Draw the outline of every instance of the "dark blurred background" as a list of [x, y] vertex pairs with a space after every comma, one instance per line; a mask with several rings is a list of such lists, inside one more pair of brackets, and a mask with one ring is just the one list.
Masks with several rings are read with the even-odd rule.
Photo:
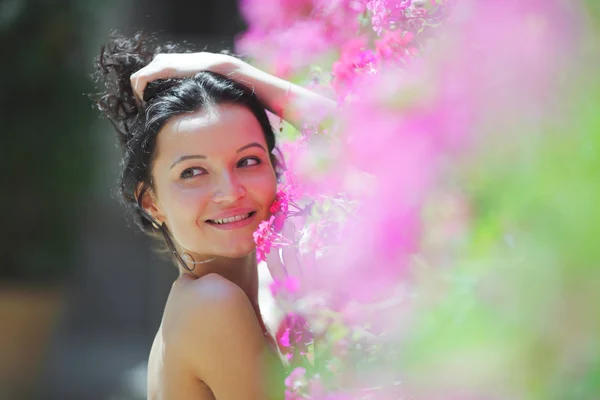
[[163, 257], [150, 250], [154, 243], [133, 228], [117, 199], [116, 184], [121, 153], [109, 122], [100, 118], [88, 96], [96, 90], [90, 77], [96, 55], [112, 29], [130, 35], [139, 30], [156, 33], [161, 40], [189, 41], [199, 50], [217, 51], [232, 48], [235, 35], [245, 28], [237, 9], [237, 0], [0, 0], [0, 39], [2, 54], [0, 64], [0, 165], [2, 169], [0, 264], [0, 400], [37, 399], [133, 400], [146, 398], [146, 361], [176, 269]]

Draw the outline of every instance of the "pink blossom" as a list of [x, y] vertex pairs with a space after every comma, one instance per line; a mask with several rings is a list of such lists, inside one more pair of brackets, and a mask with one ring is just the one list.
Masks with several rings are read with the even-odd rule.
[[411, 56], [415, 55], [417, 51], [415, 47], [409, 47], [414, 38], [414, 34], [410, 32], [390, 31], [386, 31], [379, 40], [375, 41], [376, 54], [382, 59], [385, 60], [399, 61]]
[[272, 244], [274, 237], [272, 227], [275, 217], [271, 216], [269, 220], [262, 221], [257, 229], [253, 234], [253, 236], [256, 246], [257, 261], [266, 261], [266, 255], [270, 252]]
[[285, 400], [298, 400], [306, 398], [304, 395], [305, 388], [307, 385], [306, 373], [306, 369], [302, 367], [297, 367], [291, 371], [287, 378], [286, 376], [284, 383], [286, 387], [285, 394]]
[[277, 34], [267, 31], [252, 28], [237, 39], [236, 52], [254, 57], [259, 58], [264, 66], [273, 71], [278, 75], [285, 76], [297, 69], [306, 67], [321, 57], [331, 49], [332, 34], [320, 23], [316, 20], [302, 20], [292, 21], [283, 29], [277, 30]]
[[[321, 274], [328, 291], [334, 292], [343, 305], [345, 298], [368, 302], [389, 297], [409, 271], [411, 257], [419, 248], [422, 227], [421, 208], [435, 182], [443, 156], [456, 150], [468, 131], [470, 98], [465, 92], [440, 90], [433, 95], [425, 71], [408, 70], [402, 74], [395, 70], [390, 75], [386, 72], [361, 81], [355, 88], [356, 101], [346, 106], [343, 116], [345, 139], [341, 153], [346, 157], [347, 163], [340, 163], [341, 169], [348, 174], [348, 164], [373, 176], [373, 185], [360, 199], [362, 206], [344, 230], [343, 241], [338, 246], [324, 262], [328, 267]], [[389, 99], [401, 100], [401, 93], [406, 93], [405, 108], [394, 107]], [[343, 280], [344, 286], [337, 284]]]
[[371, 20], [373, 29], [379, 36], [383, 29], [387, 28], [388, 22], [388, 10], [385, 3], [385, 0], [370, 0], [367, 4], [367, 8], [372, 14]]
[[285, 383], [287, 387], [292, 388], [294, 387], [296, 381], [300, 380], [305, 378], [306, 370], [305, 368], [301, 367], [296, 367], [289, 375], [285, 380]]
[[[270, 208], [270, 212], [273, 213], [279, 212], [287, 214], [289, 210], [290, 202], [293, 202], [295, 199], [295, 193], [296, 191], [292, 184], [286, 182], [286, 183], [281, 184], [276, 195], [276, 199]], [[284, 178], [292, 178], [291, 173], [286, 171], [284, 174]]]
[[236, 52], [259, 59], [264, 68], [274, 71], [278, 76], [286, 76], [315, 62], [319, 62], [338, 46], [351, 38], [359, 28], [356, 7], [360, 8], [361, 0], [285, 0], [281, 1], [269, 0], [243, 0], [242, 11], [249, 25], [249, 29], [236, 40]]
[[412, 0], [371, 0], [367, 2], [366, 8], [372, 13], [372, 22], [373, 30], [379, 35], [381, 35], [384, 29], [388, 29], [391, 23], [396, 22], [404, 16], [404, 12], [411, 4]]
[[286, 183], [293, 183], [294, 174], [297, 164], [303, 156], [302, 154], [306, 146], [306, 143], [308, 138], [304, 136], [299, 136], [294, 140], [289, 140], [283, 141], [277, 145], [279, 149], [283, 154], [286, 165], [286, 169], [284, 173], [284, 178]]
[[332, 44], [338, 46], [348, 40], [355, 36], [359, 26], [357, 14], [364, 12], [366, 5], [366, 0], [320, 0], [316, 15], [326, 27], [332, 38]]
[[297, 313], [291, 312], [286, 315], [280, 324], [276, 334], [277, 342], [279, 343], [281, 352], [288, 360], [293, 361], [296, 356], [304, 356], [308, 354], [308, 348], [313, 342], [313, 337], [308, 322], [304, 317]]
[[[469, 1], [448, 32], [433, 65], [421, 57], [412, 59], [422, 30], [445, 16], [441, 0], [426, 4], [422, 1], [381, 0], [361, 1], [332, 0], [328, 2], [282, 1], [268, 18], [262, 13], [256, 0], [256, 22], [251, 24], [253, 52], [263, 61], [274, 62], [279, 71], [290, 71], [309, 64], [335, 46], [341, 56], [333, 65], [333, 84], [341, 98], [350, 93], [337, 120], [339, 131], [329, 136], [304, 131], [300, 140], [289, 144], [289, 166], [271, 210], [275, 215], [260, 225], [254, 237], [259, 261], [272, 249], [286, 244], [282, 236], [298, 238], [302, 264], [302, 288], [294, 277], [276, 280], [270, 288], [274, 295], [294, 294], [312, 284], [321, 291], [334, 311], [341, 311], [346, 322], [369, 323], [372, 331], [390, 333], [391, 341], [410, 331], [412, 314], [400, 294], [410, 287], [415, 257], [433, 243], [430, 227], [436, 228], [445, 264], [452, 264], [451, 237], [466, 236], [469, 217], [467, 204], [455, 199], [447, 208], [455, 213], [428, 226], [424, 208], [436, 196], [438, 209], [444, 204], [439, 188], [448, 183], [448, 166], [471, 162], [465, 155], [480, 139], [490, 120], [508, 123], [507, 110], [519, 109], [520, 116], [554, 84], [551, 73], [566, 55], [559, 33], [567, 31], [562, 22], [540, 8], [552, 1]], [[304, 316], [288, 313], [275, 335], [284, 355], [293, 362], [297, 356], [306, 355], [314, 339]], [[353, 14], [367, 6], [371, 14], [371, 25], [380, 37], [345, 40], [346, 31], [337, 34], [334, 28], [344, 26], [341, 10]], [[286, 398], [356, 398], [350, 385], [339, 385], [350, 394], [312, 393], [306, 370], [296, 369], [286, 380]], [[330, 344], [339, 364], [330, 363], [337, 384], [353, 377], [340, 366], [354, 350], [345, 341], [353, 336], [342, 333], [343, 339]], [[291, 217], [298, 198], [312, 195], [314, 213], [307, 218]], [[359, 304], [399, 298], [392, 310], [367, 314]], [[296, 237], [281, 230], [286, 219], [302, 231]], [[379, 398], [399, 398], [378, 388], [367, 394]], [[350, 194], [357, 205], [349, 207], [350, 199], [339, 194]], [[278, 253], [271, 255], [281, 262]]]
[[290, 240], [280, 234], [283, 228], [286, 217], [286, 215], [282, 213], [278, 213], [273, 215], [267, 220], [261, 222], [256, 230], [253, 234], [254, 241], [256, 246], [257, 261], [265, 261], [268, 253], [274, 248], [281, 248], [292, 244]]
[[341, 57], [332, 65], [332, 73], [334, 78], [332, 84], [335, 91], [342, 97], [351, 90], [358, 75], [365, 73], [370, 73], [374, 71], [378, 61], [378, 57], [373, 51], [368, 48], [367, 42], [367, 38], [363, 37], [358, 37], [347, 42], [341, 49]]
[[292, 142], [285, 142], [279, 146], [285, 158], [288, 169], [283, 175], [285, 184], [290, 184], [285, 189], [289, 194], [290, 200], [296, 201], [303, 198], [312, 197], [334, 192], [338, 189], [337, 178], [331, 176], [329, 172], [331, 166], [338, 162], [339, 152], [339, 148], [332, 143], [328, 145], [326, 139], [321, 135], [308, 136], [310, 137], [301, 136], [296, 140]]
[[274, 279], [269, 288], [271, 291], [272, 295], [276, 297], [282, 293], [287, 294], [294, 294], [298, 292], [300, 288], [300, 283], [298, 279], [292, 276], [288, 276], [282, 280]]
[[352, 10], [357, 13], [363, 13], [366, 9], [366, 4], [368, 0], [349, 0], [348, 3], [348, 7]]
[[258, 29], [265, 31], [275, 28], [284, 28], [296, 21], [308, 17], [313, 13], [317, 0], [241, 0], [240, 5], [240, 9], [245, 19], [249, 24], [251, 28]]
[[280, 212], [287, 213], [289, 208], [289, 203], [288, 205], [289, 200], [286, 193], [280, 190], [277, 194], [275, 200], [271, 206], [269, 210], [271, 213]]

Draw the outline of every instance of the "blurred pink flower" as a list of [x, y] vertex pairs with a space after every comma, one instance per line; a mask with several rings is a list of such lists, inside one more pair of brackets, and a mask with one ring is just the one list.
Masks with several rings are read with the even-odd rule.
[[276, 339], [280, 346], [280, 351], [289, 361], [293, 362], [295, 357], [300, 356], [306, 356], [309, 350], [309, 346], [313, 343], [313, 336], [310, 330], [310, 327], [306, 319], [298, 313], [291, 312], [286, 315], [280, 324], [276, 334]]
[[300, 284], [299, 280], [292, 276], [288, 276], [282, 280], [278, 280], [274, 279], [269, 288], [273, 296], [277, 296], [282, 293], [287, 294], [296, 294], [300, 288]]
[[333, 64], [332, 69], [333, 80], [332, 85], [339, 97], [342, 98], [349, 92], [351, 92], [355, 81], [358, 75], [364, 73], [373, 73], [378, 63], [378, 57], [373, 51], [369, 49], [367, 38], [361, 36], [348, 41], [341, 49], [341, 54], [339, 59]]
[[363, 13], [366, 9], [366, 4], [369, 0], [348, 0], [347, 2], [349, 9], [350, 9], [357, 13]]
[[306, 67], [324, 55], [331, 48], [331, 33], [327, 31], [325, 26], [317, 20], [299, 20], [291, 22], [283, 29], [277, 30], [276, 34], [270, 31], [264, 31], [252, 28], [237, 39], [236, 52], [257, 58], [278, 76], [285, 76], [297, 69]]
[[307, 384], [306, 369], [302, 367], [297, 367], [292, 370], [284, 382], [286, 387], [285, 394], [285, 400], [299, 400], [307, 398], [304, 394]]
[[366, 8], [372, 13], [372, 19], [371, 19], [373, 30], [379, 35], [381, 35], [384, 29], [390, 28], [390, 24], [402, 18], [406, 9], [411, 6], [412, 0], [371, 0], [367, 2]]
[[285, 28], [297, 21], [308, 17], [313, 13], [318, 0], [240, 0], [240, 8], [242, 15], [249, 24], [251, 28], [266, 31], [275, 28]]
[[[448, 180], [448, 170], [468, 160], [469, 152], [482, 142], [498, 139], [507, 144], [510, 139], [486, 136], [494, 122], [512, 124], [512, 118], [535, 115], [535, 106], [553, 97], [546, 95], [558, 84], [554, 72], [571, 56], [564, 37], [572, 28], [558, 2], [547, 0], [461, 1], [456, 14], [433, 58], [412, 57], [436, 23], [447, 16], [445, 6], [455, 0], [390, 0], [348, 1], [344, 0], [281, 2], [253, 0], [245, 3], [256, 5], [247, 44], [262, 63], [267, 60], [283, 72], [307, 65], [333, 47], [341, 54], [333, 66], [333, 84], [338, 95], [347, 100], [337, 121], [341, 129], [330, 136], [303, 131], [301, 139], [288, 145], [289, 167], [272, 210], [274, 217], [260, 225], [255, 235], [257, 258], [262, 259], [273, 247], [286, 245], [277, 230], [292, 210], [294, 198], [308, 195], [317, 211], [309, 218], [292, 218], [300, 232], [299, 257], [302, 261], [302, 288], [293, 277], [277, 281], [270, 287], [274, 294], [304, 292], [308, 285], [323, 293], [324, 300], [347, 321], [370, 324], [368, 328], [398, 340], [411, 331], [411, 306], [397, 301], [392, 309], [367, 315], [362, 305], [405, 298], [397, 294], [409, 292], [415, 255], [428, 248], [423, 246], [432, 226], [442, 238], [437, 244], [445, 264], [451, 264], [451, 237], [466, 236], [469, 222], [468, 204], [458, 199], [450, 199], [451, 218], [441, 218], [426, 226], [423, 208]], [[313, 339], [304, 318], [294, 313], [287, 315], [275, 337], [288, 360], [305, 352]], [[354, 26], [354, 20], [345, 28], [343, 15], [355, 15], [369, 7], [371, 23], [379, 38], [344, 39]], [[286, 379], [286, 399], [306, 398], [306, 371], [298, 370]], [[348, 355], [342, 339], [331, 347], [341, 359]], [[350, 377], [339, 366], [331, 363], [337, 382]], [[398, 398], [384, 390], [368, 394], [380, 398]], [[322, 393], [311, 398], [337, 398], [331, 393]], [[350, 195], [357, 205], [349, 208], [350, 199], [339, 194]], [[508, 128], [507, 133], [528, 134]], [[442, 209], [444, 198], [435, 205]], [[274, 10], [259, 9], [273, 5]], [[432, 252], [424, 255], [431, 261]]]
[[299, 69], [306, 67], [332, 52], [342, 43], [354, 36], [359, 26], [356, 14], [362, 0], [289, 0], [277, 1], [243, 0], [242, 11], [249, 25], [249, 30], [236, 39], [236, 52], [258, 58], [265, 67], [280, 76], [286, 76]]
[[254, 241], [256, 245], [256, 253], [258, 262], [266, 260], [266, 255], [274, 248], [279, 248], [290, 245], [292, 244], [289, 239], [280, 234], [287, 216], [282, 213], [277, 213], [271, 216], [269, 220], [262, 221], [259, 225], [257, 229], [253, 234]]
[[381, 39], [375, 41], [376, 54], [383, 60], [398, 61], [404, 60], [410, 56], [416, 55], [418, 51], [416, 47], [410, 45], [414, 38], [414, 34], [411, 32], [391, 31], [387, 31], [382, 35]]

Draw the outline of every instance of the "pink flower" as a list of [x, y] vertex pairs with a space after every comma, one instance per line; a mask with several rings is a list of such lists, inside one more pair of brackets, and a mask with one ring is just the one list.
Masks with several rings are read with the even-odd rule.
[[289, 209], [290, 195], [288, 189], [287, 191], [288, 185], [282, 185], [276, 195], [276, 198], [270, 208], [270, 212], [273, 213], [279, 212], [284, 213], [288, 213]]
[[362, 13], [366, 10], [366, 6], [367, 0], [349, 0], [348, 3], [348, 7], [352, 10], [357, 13]]
[[275, 213], [273, 222], [272, 227], [273, 231], [277, 233], [278, 234], [280, 234], [284, 226], [285, 220], [287, 219], [287, 215], [284, 213]]
[[282, 280], [274, 280], [269, 287], [273, 296], [277, 296], [281, 293], [290, 294], [294, 294], [298, 292], [300, 288], [300, 282], [294, 276], [289, 276]]
[[285, 400], [298, 400], [306, 398], [304, 395], [305, 388], [307, 385], [306, 373], [306, 369], [302, 367], [296, 367], [286, 378], [284, 382], [286, 387], [285, 396]]
[[373, 30], [379, 35], [381, 35], [384, 29], [388, 29], [391, 23], [393, 23], [403, 18], [405, 10], [411, 5], [412, 0], [371, 0], [366, 4], [367, 8], [372, 14], [372, 22]]
[[301, 235], [301, 245], [309, 252], [313, 253], [323, 248], [325, 244], [320, 234], [320, 229], [321, 231], [325, 224], [322, 220], [321, 222], [315, 222], [307, 223], [302, 230]]
[[285, 76], [296, 70], [307, 66], [331, 49], [332, 33], [321, 22], [311, 19], [304, 20], [292, 20], [283, 28], [275, 30], [262, 30], [258, 28], [252, 28], [241, 36], [236, 42], [236, 52], [261, 59], [263, 65], [277, 75]]
[[301, 192], [301, 188], [299, 180], [297, 176], [292, 172], [288, 170], [283, 173], [283, 176], [285, 184], [283, 188], [287, 194], [288, 200], [294, 200], [298, 198]]
[[274, 233], [272, 227], [275, 217], [271, 216], [269, 220], [262, 221], [259, 225], [258, 229], [253, 233], [253, 236], [256, 246], [257, 261], [266, 261], [266, 255], [270, 252], [274, 239]]
[[306, 369], [302, 367], [296, 367], [285, 380], [285, 385], [290, 388], [293, 388], [298, 380], [300, 380], [304, 379], [306, 373]]
[[287, 314], [280, 325], [276, 335], [277, 341], [279, 343], [281, 352], [288, 360], [293, 361], [294, 357], [301, 355], [303, 356], [308, 354], [308, 348], [313, 342], [313, 337], [307, 320], [301, 315], [292, 312]]
[[332, 71], [334, 78], [332, 84], [335, 91], [342, 97], [348, 92], [352, 91], [352, 87], [357, 76], [363, 73], [370, 73], [374, 71], [379, 59], [376, 54], [368, 48], [367, 39], [363, 37], [359, 37], [349, 41], [342, 47], [340, 59], [333, 64]]
[[415, 54], [417, 50], [408, 46], [414, 38], [414, 34], [410, 32], [390, 31], [386, 31], [379, 40], [375, 41], [376, 54], [383, 60], [398, 61], [404, 60], [406, 58]]
[[264, 31], [276, 28], [285, 28], [297, 20], [307, 18], [313, 13], [317, 0], [242, 0], [240, 3], [240, 8], [243, 16], [252, 28], [257, 28]]
[[270, 252], [272, 248], [279, 248], [290, 245], [292, 244], [290, 240], [280, 234], [281, 231], [286, 218], [286, 215], [282, 213], [277, 213], [276, 215], [272, 215], [269, 220], [262, 221], [257, 229], [253, 234], [254, 241], [256, 246], [257, 262], [266, 261], [266, 255]]

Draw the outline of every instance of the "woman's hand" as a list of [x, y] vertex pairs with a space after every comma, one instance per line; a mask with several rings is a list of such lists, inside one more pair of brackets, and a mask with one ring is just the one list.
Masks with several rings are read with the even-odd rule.
[[224, 54], [205, 52], [197, 53], [166, 53], [156, 55], [152, 62], [143, 68], [131, 75], [130, 79], [134, 95], [139, 99], [143, 99], [143, 92], [149, 82], [159, 79], [176, 78], [181, 78], [192, 76], [201, 71], [211, 71], [224, 75], [228, 75], [236, 71], [243, 62], [235, 57]]

